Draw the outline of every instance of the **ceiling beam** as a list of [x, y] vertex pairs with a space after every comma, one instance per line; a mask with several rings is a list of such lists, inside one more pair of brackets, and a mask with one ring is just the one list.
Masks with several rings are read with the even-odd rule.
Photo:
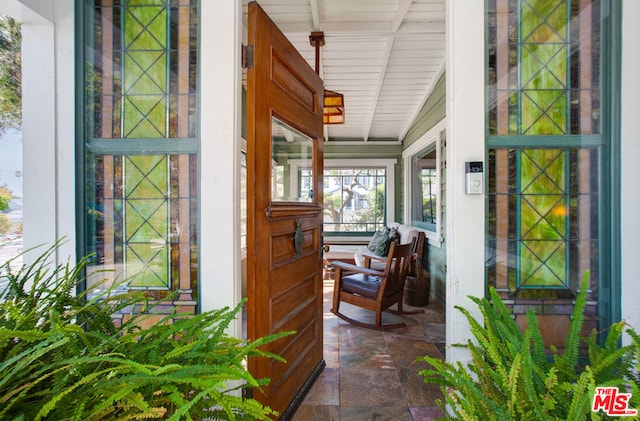
[[[317, 0], [309, 0], [311, 9], [312, 19], [313, 31], [320, 31], [322, 30], [320, 22], [320, 18], [319, 13], [318, 4]], [[324, 69], [321, 50], [320, 51], [320, 57], [319, 76], [324, 82]], [[323, 137], [324, 141], [329, 141], [328, 125], [323, 125]]]
[[382, 88], [386, 75], [388, 66], [395, 41], [395, 35], [402, 23], [413, 1], [414, 0], [401, 0], [398, 10], [392, 22], [390, 27], [392, 34], [388, 39], [387, 47], [385, 51], [383, 60], [380, 67], [381, 71], [379, 77], [374, 97], [372, 110], [368, 118], [368, 122], [365, 126], [363, 138], [366, 143], [370, 135]]
[[391, 27], [393, 32], [397, 32], [405, 18], [408, 11], [414, 0], [401, 0], [396, 15], [391, 23]]
[[[346, 35], [373, 35], [378, 36], [395, 35], [399, 36], [419, 34], [420, 35], [445, 35], [445, 24], [443, 20], [428, 22], [408, 22], [403, 25], [396, 31], [393, 30], [392, 23], [388, 21], [370, 22], [323, 22], [319, 24], [327, 36]], [[308, 23], [278, 23], [279, 30], [288, 35], [301, 34], [309, 34], [314, 28]]]
[[382, 88], [385, 78], [393, 47], [395, 40], [394, 36], [389, 36], [383, 59], [380, 66], [381, 71], [378, 77], [378, 81], [372, 102], [373, 105], [370, 114], [367, 119], [368, 123], [364, 126], [363, 137], [363, 141], [367, 141], [371, 132], [373, 122]]
[[438, 81], [443, 74], [445, 70], [445, 63], [443, 62], [439, 67], [434, 77], [432, 82], [425, 91], [420, 102], [419, 102], [417, 107], [412, 114], [405, 127], [400, 134], [399, 139], [402, 141], [414, 123], [419, 114], [422, 110], [423, 107], [431, 95]]
[[320, 26], [320, 21], [318, 5], [317, 0], [310, 0], [310, 5], [312, 17], [312, 22], [314, 32], [315, 31], [319, 31], [323, 29]]

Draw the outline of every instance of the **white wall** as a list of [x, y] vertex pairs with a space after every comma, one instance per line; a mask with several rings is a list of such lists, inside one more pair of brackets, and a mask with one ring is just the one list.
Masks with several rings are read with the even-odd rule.
[[640, 120], [638, 116], [640, 109], [640, 51], [637, 44], [640, 37], [640, 26], [638, 22], [640, 15], [640, 2], [636, 0], [625, 0], [623, 4], [622, 41], [622, 109], [621, 127], [622, 149], [622, 222], [622, 265], [621, 269], [622, 281], [622, 318], [632, 325], [636, 331], [640, 332], [640, 265], [640, 217], [640, 188], [638, 182], [638, 162], [640, 162]]
[[[203, 311], [237, 304], [241, 297], [239, 195], [241, 119], [241, 70], [240, 63], [241, 41], [241, 1], [202, 1], [200, 5], [201, 25], [200, 54], [201, 120], [200, 130], [201, 142], [201, 200], [200, 213], [201, 217], [200, 236], [201, 247], [200, 262], [200, 294]], [[240, 336], [242, 325], [238, 324], [230, 329]]]
[[[13, 17], [22, 23], [23, 121], [23, 189], [24, 246], [25, 250], [41, 245], [51, 246], [58, 238], [66, 237], [67, 241], [58, 251], [58, 264], [75, 260], [75, 210], [74, 103], [74, 0], [59, 0], [55, 2], [32, 0], [28, 1], [6, 0], [0, 4], [1, 11]], [[25, 256], [26, 264], [42, 251], [41, 247]]]
[[76, 238], [76, 170], [75, 89], [75, 9], [74, 0], [56, 0], [52, 6], [55, 19], [55, 72], [56, 76], [55, 91], [55, 97], [56, 109], [55, 113], [56, 161], [56, 212], [56, 238], [67, 240], [58, 251], [58, 262], [64, 264], [68, 259], [75, 262]]
[[[446, 345], [466, 342], [471, 336], [467, 320], [454, 306], [463, 306], [479, 317], [477, 306], [467, 296], [484, 297], [485, 195], [465, 195], [464, 190], [465, 161], [484, 161], [485, 152], [484, 55], [485, 48], [484, 25], [484, 2], [475, 0], [447, 0], [446, 25], [447, 58], [446, 69], [447, 160], [447, 185], [446, 200], [447, 208], [446, 233], [447, 253], [446, 296]], [[455, 348], [447, 348], [447, 361], [466, 361], [469, 357], [466, 351]]]

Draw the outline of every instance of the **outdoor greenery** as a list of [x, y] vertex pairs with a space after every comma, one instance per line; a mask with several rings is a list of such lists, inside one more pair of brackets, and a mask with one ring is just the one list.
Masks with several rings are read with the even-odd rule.
[[9, 209], [9, 201], [12, 199], [13, 195], [12, 191], [5, 186], [0, 186], [0, 212]]
[[[331, 194], [325, 192], [324, 199], [324, 213], [330, 216], [331, 220], [335, 223], [334, 228], [335, 231], [342, 231], [344, 223], [343, 219], [345, 207], [353, 200], [355, 193], [355, 187], [362, 184], [357, 180], [361, 173], [361, 171], [357, 171], [352, 177], [348, 185], [342, 185], [341, 190]], [[325, 185], [327, 176], [338, 177], [340, 176], [340, 172], [335, 170], [325, 171]]]
[[385, 185], [377, 185], [375, 188], [368, 191], [366, 199], [368, 206], [356, 210], [354, 218], [354, 222], [368, 224], [367, 226], [372, 226], [376, 223], [383, 225], [384, 221], [385, 189]]
[[[54, 245], [33, 262], [14, 273], [6, 263], [0, 273], [8, 283], [0, 295], [0, 420], [38, 420], [223, 419], [268, 419], [275, 412], [252, 399], [242, 399], [239, 393], [243, 387], [259, 387], [267, 383], [269, 379], [254, 379], [244, 365], [247, 358], [281, 358], [263, 351], [259, 347], [289, 333], [278, 334], [250, 342], [228, 336], [225, 332], [242, 306], [189, 316], [173, 313], [144, 331], [137, 326], [155, 310], [142, 294], [116, 295], [113, 287], [101, 293], [73, 294], [87, 267], [87, 258], [81, 260], [77, 266], [63, 265], [53, 267], [48, 263], [58, 250]], [[114, 322], [113, 315], [123, 313], [127, 315], [120, 326]]]
[[8, 129], [19, 129], [21, 126], [21, 110], [22, 106], [21, 85], [21, 33], [20, 24], [8, 17], [4, 16], [0, 16], [0, 135]]
[[[640, 336], [623, 322], [614, 323], [607, 331], [603, 346], [599, 345], [596, 331], [587, 338], [580, 337], [588, 284], [586, 278], [582, 284], [574, 309], [566, 346], [563, 353], [551, 346], [552, 355], [547, 355], [535, 314], [531, 311], [527, 313], [528, 327], [522, 332], [494, 289], [490, 289], [490, 299], [471, 297], [483, 314], [483, 321], [478, 321], [464, 308], [458, 308], [468, 319], [475, 340], [460, 346], [469, 350], [472, 360], [467, 364], [451, 364], [436, 358], [422, 357], [432, 367], [421, 372], [426, 383], [439, 383], [446, 400], [439, 402], [441, 409], [450, 414], [450, 419], [463, 420], [565, 420], [608, 419], [606, 414], [592, 412], [593, 397], [597, 387], [614, 386], [632, 395], [628, 408], [640, 409], [640, 382], [638, 360], [640, 356]], [[631, 336], [632, 345], [618, 346], [624, 331]]]
[[[371, 170], [359, 169], [350, 169], [334, 170], [325, 170], [324, 177], [325, 190], [324, 195], [324, 213], [329, 216], [332, 222], [333, 231], [375, 231], [384, 225], [385, 187], [384, 183], [370, 183], [371, 178], [376, 178], [376, 174], [370, 174]], [[342, 187], [338, 190], [328, 194], [326, 189], [330, 179], [337, 180], [337, 184]], [[358, 196], [356, 188], [366, 192], [366, 206], [358, 203]], [[353, 207], [352, 213], [347, 217], [347, 207]]]

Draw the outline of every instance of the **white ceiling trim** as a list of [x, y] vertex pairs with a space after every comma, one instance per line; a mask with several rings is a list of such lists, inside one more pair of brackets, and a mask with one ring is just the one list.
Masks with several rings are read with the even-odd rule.
[[[363, 142], [359, 140], [354, 141], [350, 140], [348, 141], [325, 141], [325, 143], [334, 145], [349, 146], [362, 146]], [[369, 145], [390, 146], [399, 146], [404, 143], [401, 141], [385, 141], [387, 140], [381, 141], [376, 140], [370, 142]]]
[[432, 93], [438, 81], [444, 72], [445, 70], [445, 63], [441, 63], [434, 77], [433, 81], [425, 91], [421, 100], [418, 106], [415, 111], [412, 115], [407, 124], [400, 134], [399, 139], [402, 140], [407, 134], [412, 125], [414, 124], [415, 120], [421, 111], [426, 102]]
[[397, 14], [391, 24], [392, 30], [393, 32], [397, 32], [405, 18], [409, 9], [414, 1], [412, 0], [402, 0], [400, 3]]
[[[387, 35], [408, 36], [417, 34], [420, 35], [444, 35], [445, 31], [445, 23], [430, 23], [426, 25], [420, 22], [406, 22], [400, 26], [397, 30], [393, 30], [393, 23], [386, 21], [360, 22], [346, 21], [344, 22], [327, 22], [319, 23], [319, 30], [323, 30], [326, 34], [330, 33], [334, 35], [370, 35], [383, 36]], [[308, 34], [313, 28], [311, 23], [284, 22], [277, 24], [281, 31], [287, 34]]]
[[[375, 116], [383, 85], [386, 78], [387, 71], [395, 41], [395, 35], [391, 35], [388, 40], [387, 47], [385, 51], [383, 60], [380, 67], [381, 71], [379, 75], [378, 83], [375, 91], [374, 100], [374, 105], [371, 109], [370, 114], [367, 119], [368, 122], [364, 129], [363, 141], [367, 142], [370, 136], [373, 125], [373, 121]], [[414, 0], [402, 0], [397, 11], [396, 15], [391, 23], [391, 31], [395, 34], [404, 20]]]
[[317, 0], [310, 0], [310, 5], [312, 16], [313, 31], [317, 31], [321, 30], [320, 22], [318, 5]]
[[363, 128], [363, 139], [366, 143], [370, 135], [374, 118], [380, 97], [387, 70], [395, 40], [393, 36], [390, 36], [388, 40], [383, 59], [380, 66], [381, 71], [380, 71], [377, 84], [374, 95], [373, 104], [367, 120], [367, 124]]
[[[399, 144], [414, 123], [445, 68], [445, 36], [446, 0], [259, 0], [263, 8], [313, 68], [315, 53], [307, 38], [312, 31], [324, 31], [327, 44], [320, 51], [319, 75], [327, 88], [345, 94], [346, 117], [344, 125], [324, 125], [323, 141], [342, 145], [351, 144]], [[247, 0], [242, 0], [246, 23]]]

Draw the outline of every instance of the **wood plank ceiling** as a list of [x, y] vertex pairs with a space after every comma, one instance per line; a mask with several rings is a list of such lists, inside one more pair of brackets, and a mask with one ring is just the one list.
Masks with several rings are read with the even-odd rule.
[[[308, 40], [311, 31], [324, 31], [326, 44], [321, 50], [320, 75], [325, 83], [325, 88], [342, 93], [345, 99], [345, 125], [325, 125], [325, 141], [394, 142], [402, 141], [439, 78], [444, 71], [445, 55], [445, 0], [261, 0], [257, 1], [314, 69], [315, 63], [315, 51]], [[245, 24], [247, 0], [243, 0]]]

